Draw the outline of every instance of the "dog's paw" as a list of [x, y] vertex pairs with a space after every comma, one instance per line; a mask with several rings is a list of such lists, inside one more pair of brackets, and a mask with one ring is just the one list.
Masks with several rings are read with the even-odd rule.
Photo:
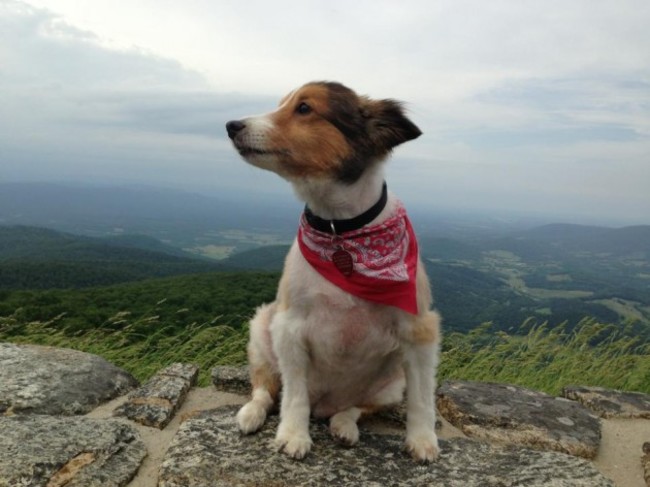
[[275, 446], [278, 451], [284, 451], [286, 454], [295, 459], [303, 459], [310, 450], [312, 445], [312, 441], [308, 433], [306, 434], [292, 434], [284, 433], [279, 430], [275, 439]]
[[330, 433], [338, 442], [346, 446], [353, 446], [359, 442], [359, 431], [357, 423], [344, 414], [337, 414], [330, 419]]
[[236, 417], [239, 428], [243, 434], [250, 434], [259, 430], [263, 425], [266, 419], [266, 410], [260, 405], [251, 400], [239, 410]]
[[406, 439], [406, 449], [413, 458], [415, 460], [421, 463], [428, 463], [436, 460], [439, 454], [439, 449], [437, 437], [434, 432], [429, 434], [423, 434], [408, 436]]

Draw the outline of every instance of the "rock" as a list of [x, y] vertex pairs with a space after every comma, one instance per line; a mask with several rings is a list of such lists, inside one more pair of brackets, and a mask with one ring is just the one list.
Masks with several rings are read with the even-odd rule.
[[150, 426], [162, 429], [168, 424], [184, 400], [191, 387], [195, 385], [198, 374], [198, 367], [191, 364], [176, 363], [160, 371], [147, 382], [129, 395], [129, 400], [114, 410], [115, 416], [125, 416], [130, 419], [146, 426]]
[[0, 343], [0, 415], [28, 414], [71, 415], [87, 413], [100, 404], [125, 393], [138, 385], [137, 381], [128, 373], [100, 357], [86, 353], [68, 349], [41, 346]]
[[133, 478], [146, 454], [146, 450], [136, 430], [129, 425], [116, 420], [98, 420], [76, 417], [54, 417], [44, 415], [0, 417], [0, 487], [39, 486], [56, 487], [123, 487]]
[[213, 383], [218, 390], [231, 393], [245, 395], [250, 395], [251, 389], [248, 367], [222, 366], [217, 366], [212, 369], [211, 374]]
[[595, 458], [600, 442], [601, 432], [599, 419], [591, 414], [580, 404], [517, 386], [466, 381], [445, 381], [437, 392], [437, 406], [442, 416], [467, 435], [492, 441], [522, 445], [538, 449], [553, 450], [587, 458]]
[[563, 396], [569, 399], [578, 401], [597, 414], [604, 418], [641, 418], [650, 419], [650, 395], [637, 392], [625, 392], [597, 387], [571, 386], [563, 387]]
[[174, 363], [156, 374], [166, 376], [179, 377], [185, 379], [192, 386], [196, 385], [197, 380], [199, 371], [199, 367], [193, 364]]
[[[407, 411], [406, 402], [402, 401], [401, 403], [388, 407], [382, 408], [377, 411], [372, 413], [371, 418], [398, 427], [405, 427], [406, 423]], [[436, 428], [440, 429], [440, 422], [437, 418], [436, 424]]]
[[290, 460], [286, 455], [276, 452], [271, 445], [278, 422], [277, 416], [271, 416], [263, 429], [257, 434], [246, 436], [240, 434], [235, 422], [236, 407], [228, 406], [206, 412], [183, 423], [172, 443], [161, 466], [158, 487], [293, 486], [321, 486], [325, 485], [348, 486], [403, 486], [430, 485], [452, 487], [508, 487], [512, 486], [543, 487], [613, 487], [612, 483], [595, 470], [591, 464], [585, 460], [553, 452], [542, 452], [514, 446], [496, 446], [468, 439], [458, 438], [441, 442], [442, 453], [437, 462], [426, 466], [416, 464], [403, 450], [403, 438], [399, 436], [374, 434], [362, 431], [360, 443], [353, 448], [342, 447], [331, 438], [324, 422], [311, 424], [311, 431], [315, 446], [303, 461]]
[[643, 469], [644, 474], [644, 478], [648, 487], [650, 487], [650, 442], [645, 442], [642, 448], [643, 454], [641, 458]]

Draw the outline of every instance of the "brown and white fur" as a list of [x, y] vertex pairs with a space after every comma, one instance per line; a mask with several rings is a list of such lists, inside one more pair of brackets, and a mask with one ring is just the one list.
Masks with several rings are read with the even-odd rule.
[[[417, 298], [419, 314], [413, 315], [394, 307], [374, 303], [352, 296], [326, 280], [309, 265], [294, 242], [288, 254], [275, 301], [260, 307], [251, 321], [248, 351], [253, 398], [236, 415], [242, 433], [253, 433], [262, 427], [267, 415], [279, 398], [281, 388], [280, 422], [275, 439], [276, 447], [295, 459], [305, 457], [312, 445], [309, 430], [309, 416], [329, 417], [330, 433], [344, 444], [354, 445], [359, 437], [357, 422], [361, 415], [401, 401], [405, 385], [407, 394], [406, 448], [418, 462], [434, 461], [439, 451], [435, 427], [434, 389], [440, 342], [439, 315], [430, 309], [432, 301], [429, 283], [421, 260], [417, 270]], [[239, 153], [252, 165], [272, 171], [289, 181], [297, 194], [315, 214], [325, 219], [347, 219], [360, 215], [379, 200], [384, 179], [383, 162], [395, 146], [419, 136], [421, 132], [404, 114], [401, 104], [393, 100], [373, 100], [357, 94], [341, 84], [329, 82], [311, 82], [286, 95], [273, 113], [227, 122], [228, 133]], [[390, 217], [396, 209], [396, 198], [389, 193], [387, 206], [371, 224], [376, 224]]]

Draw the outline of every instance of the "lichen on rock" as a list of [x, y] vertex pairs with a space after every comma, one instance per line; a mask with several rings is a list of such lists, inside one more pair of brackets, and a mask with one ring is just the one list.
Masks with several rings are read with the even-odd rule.
[[137, 380], [130, 374], [98, 356], [69, 349], [41, 346], [0, 343], [0, 415], [33, 414], [64, 415], [86, 414], [100, 404], [125, 393], [138, 385]]
[[579, 403], [551, 396], [541, 392], [513, 385], [466, 381], [445, 381], [437, 391], [437, 407], [441, 414], [451, 423], [469, 436], [502, 443], [511, 443], [538, 449], [557, 451], [587, 458], [594, 458], [597, 453], [601, 436], [600, 421]]
[[575, 385], [563, 387], [563, 394], [566, 398], [580, 402], [595, 413], [604, 418], [641, 418], [650, 419], [650, 395], [638, 392], [627, 392], [599, 387], [594, 387], [576, 386]]
[[311, 425], [311, 434], [315, 444], [311, 452], [303, 461], [295, 461], [276, 451], [271, 445], [277, 425], [277, 416], [271, 416], [263, 429], [255, 435], [243, 436], [238, 430], [235, 419], [236, 407], [229, 406], [205, 412], [185, 422], [175, 437], [160, 468], [159, 487], [179, 487], [272, 486], [276, 487], [333, 485], [340, 486], [389, 486], [438, 485], [448, 487], [512, 487], [524, 485], [528, 487], [613, 487], [612, 483], [595, 470], [588, 461], [555, 452], [542, 452], [514, 446], [498, 446], [463, 438], [441, 441], [441, 456], [435, 463], [423, 466], [416, 463], [403, 451], [403, 437], [363, 432], [359, 444], [353, 448], [344, 448], [330, 437], [326, 423], [316, 422]]
[[191, 387], [195, 384], [198, 374], [198, 369], [195, 365], [176, 363], [160, 371], [139, 388], [132, 392], [126, 402], [115, 409], [114, 415], [126, 417], [141, 424], [162, 429], [167, 425], [184, 400]]
[[0, 417], [0, 487], [32, 486], [99, 487], [123, 487], [132, 479], [147, 453], [138, 433], [132, 426], [116, 420], [100, 420], [77, 417], [55, 417], [44, 415]]

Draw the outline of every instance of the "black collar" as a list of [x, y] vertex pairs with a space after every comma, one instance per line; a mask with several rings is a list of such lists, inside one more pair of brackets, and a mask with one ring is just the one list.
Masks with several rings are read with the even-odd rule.
[[340, 235], [341, 234], [359, 229], [371, 222], [380, 214], [385, 207], [387, 202], [387, 186], [384, 181], [381, 195], [378, 201], [371, 207], [363, 213], [350, 219], [335, 220], [330, 220], [324, 219], [316, 215], [305, 205], [304, 213], [306, 220], [311, 227], [321, 232]]

